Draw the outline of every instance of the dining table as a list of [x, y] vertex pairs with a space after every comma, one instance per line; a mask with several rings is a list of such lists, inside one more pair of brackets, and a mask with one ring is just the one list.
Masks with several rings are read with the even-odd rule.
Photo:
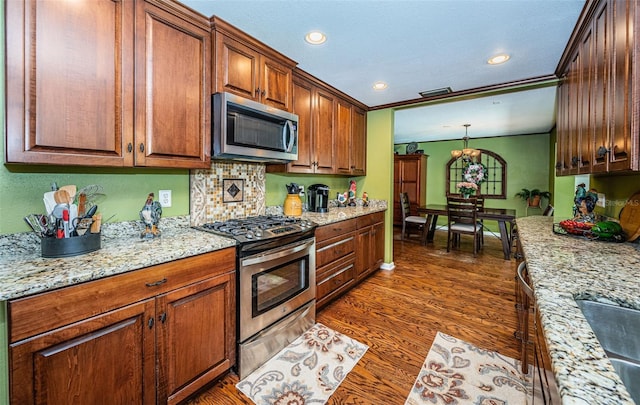
[[[507, 208], [498, 208], [484, 207], [478, 211], [477, 216], [478, 220], [492, 220], [497, 221], [499, 229], [505, 261], [511, 259], [512, 234], [516, 216], [516, 210]], [[426, 220], [425, 227], [427, 232], [424, 233], [423, 244], [429, 242], [433, 242], [434, 235], [439, 215], [446, 216], [448, 215], [446, 204], [429, 204], [417, 207], [417, 212], [422, 215], [426, 215]]]

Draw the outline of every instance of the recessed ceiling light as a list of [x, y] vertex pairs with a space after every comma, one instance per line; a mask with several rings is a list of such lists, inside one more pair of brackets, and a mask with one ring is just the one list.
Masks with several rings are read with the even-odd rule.
[[388, 86], [385, 82], [379, 81], [375, 82], [372, 86], [374, 90], [383, 90], [387, 88]]
[[510, 58], [510, 56], [506, 54], [500, 54], [493, 57], [488, 60], [488, 64], [494, 65], [503, 63], [509, 60]]
[[309, 43], [314, 45], [318, 45], [324, 43], [327, 39], [325, 34], [319, 31], [312, 31], [305, 35], [305, 41]]

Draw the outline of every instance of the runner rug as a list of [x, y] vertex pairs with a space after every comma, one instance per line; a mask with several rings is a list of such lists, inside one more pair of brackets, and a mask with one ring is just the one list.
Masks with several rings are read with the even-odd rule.
[[316, 324], [263, 365], [237, 384], [236, 387], [251, 399], [256, 405], [271, 404], [324, 404], [367, 350], [368, 346], [358, 342], [317, 322]]
[[464, 341], [442, 333], [438, 332], [425, 361], [404, 405], [444, 404], [451, 405], [521, 405], [526, 403], [532, 389], [531, 371], [525, 376], [519, 370], [519, 361], [492, 351], [484, 350]]

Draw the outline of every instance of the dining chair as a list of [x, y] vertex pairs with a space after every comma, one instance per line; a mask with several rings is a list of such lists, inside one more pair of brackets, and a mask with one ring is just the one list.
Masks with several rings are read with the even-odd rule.
[[554, 208], [550, 203], [545, 209], [542, 215], [545, 216], [553, 216], [554, 212]]
[[423, 216], [411, 215], [410, 204], [408, 193], [404, 192], [400, 192], [400, 202], [402, 217], [402, 227], [401, 240], [405, 240], [405, 234], [407, 238], [410, 236], [410, 229], [419, 229], [423, 240], [425, 235], [426, 229], [426, 217]]
[[460, 236], [464, 234], [473, 236], [474, 258], [481, 246], [481, 236], [483, 229], [483, 224], [478, 221], [478, 210], [476, 198], [470, 198], [448, 197], [447, 202], [448, 226], [447, 252], [450, 251], [451, 246], [459, 246]]

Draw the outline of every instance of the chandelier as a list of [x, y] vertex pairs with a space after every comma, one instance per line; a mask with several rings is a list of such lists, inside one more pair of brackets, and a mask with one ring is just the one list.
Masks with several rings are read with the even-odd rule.
[[451, 153], [452, 158], [456, 159], [461, 158], [465, 161], [472, 161], [481, 154], [480, 150], [474, 149], [468, 147], [468, 139], [469, 141], [468, 132], [468, 128], [471, 124], [464, 124], [465, 130], [465, 135], [463, 138], [464, 144], [464, 148], [461, 150], [452, 150]]

